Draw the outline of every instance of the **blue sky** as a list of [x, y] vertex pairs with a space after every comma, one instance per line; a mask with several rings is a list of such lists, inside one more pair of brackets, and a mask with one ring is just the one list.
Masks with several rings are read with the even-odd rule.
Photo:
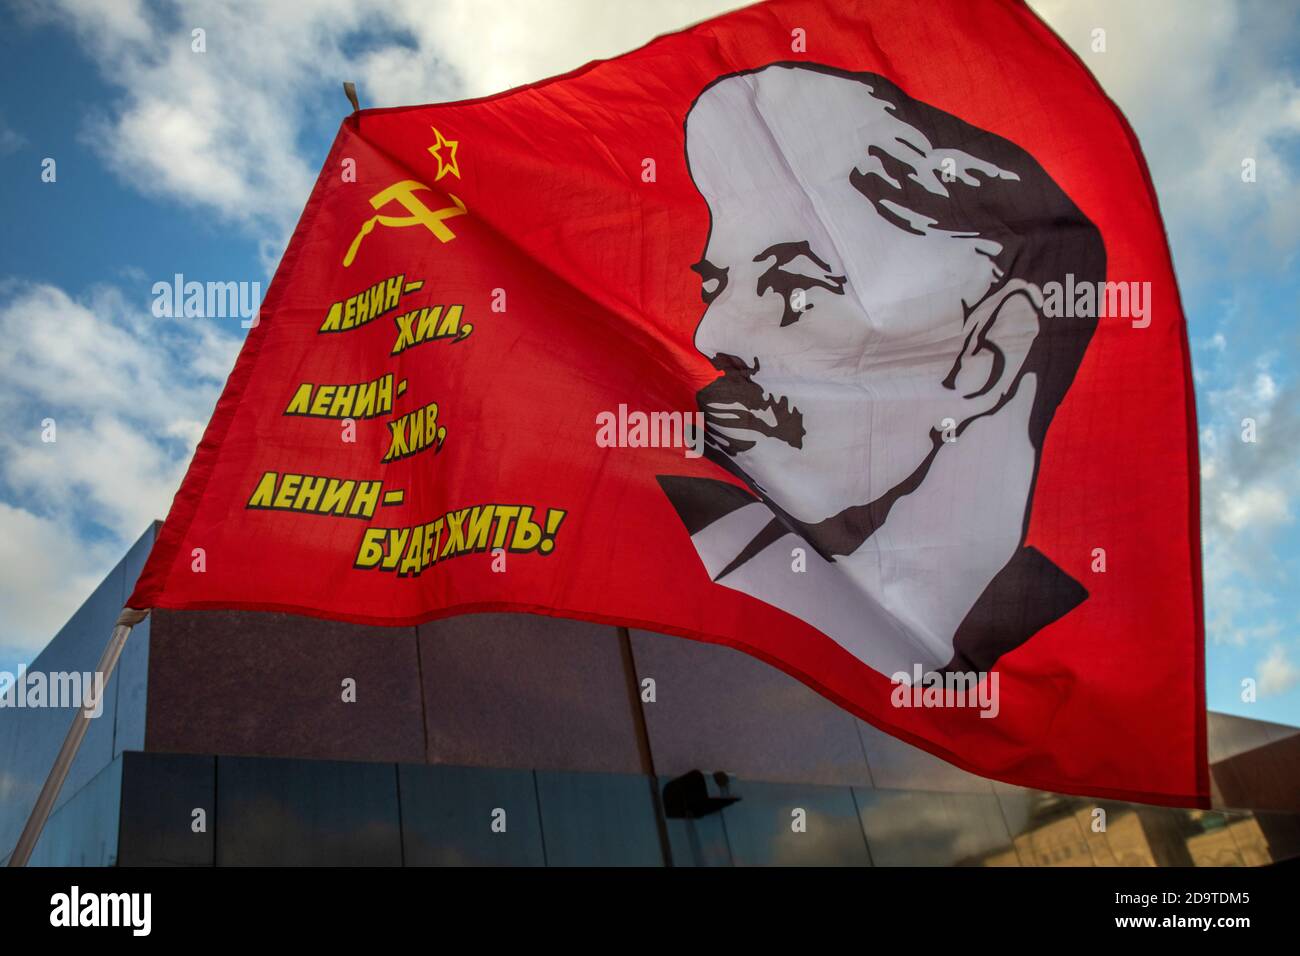
[[[339, 81], [356, 79], [365, 105], [395, 105], [487, 94], [617, 53], [735, 5], [717, 0], [532, 0], [385, 0], [231, 4], [0, 0], [0, 159], [5, 230], [0, 237], [0, 659], [0, 671], [31, 659], [153, 518], [163, 515], [242, 340], [238, 319], [154, 319], [151, 285], [178, 272], [197, 280], [267, 282], [346, 106]], [[1143, 143], [1164, 211], [1190, 327], [1202, 434], [1208, 690], [1212, 709], [1300, 725], [1300, 452], [1294, 438], [1300, 427], [1300, 267], [1300, 9], [1266, 0], [1238, 3], [1038, 0], [1032, 4], [1080, 54], [1128, 116]], [[1238, 437], [1243, 417], [1258, 421], [1258, 442], [1246, 445]], [[57, 421], [58, 442], [40, 443], [41, 420]], [[57, 182], [41, 183], [41, 161], [57, 162]], [[1257, 702], [1240, 699], [1245, 677], [1258, 681]], [[1241, 182], [1241, 161], [1256, 160], [1256, 182]], [[191, 50], [193, 28], [205, 29], [206, 53]], [[1092, 49], [1098, 28], [1105, 30], [1106, 50]]]

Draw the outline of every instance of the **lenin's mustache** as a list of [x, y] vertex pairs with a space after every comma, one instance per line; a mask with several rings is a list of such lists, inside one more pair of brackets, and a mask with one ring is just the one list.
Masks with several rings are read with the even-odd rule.
[[698, 392], [697, 400], [706, 422], [706, 440], [730, 456], [752, 449], [757, 441], [738, 438], [729, 433], [742, 429], [780, 440], [797, 449], [801, 449], [805, 431], [800, 410], [791, 406], [787, 396], [774, 397], [752, 379], [761, 367], [756, 357], [752, 367], [734, 355], [720, 353], [712, 358], [712, 366], [723, 374]]

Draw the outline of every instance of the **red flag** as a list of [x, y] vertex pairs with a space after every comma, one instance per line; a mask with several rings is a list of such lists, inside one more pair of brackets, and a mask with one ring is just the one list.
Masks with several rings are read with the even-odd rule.
[[1154, 191], [1132, 131], [1083, 66], [1022, 3], [778, 0], [727, 15], [555, 79], [465, 103], [361, 111], [345, 120], [130, 603], [133, 607], [273, 609], [369, 624], [407, 625], [465, 611], [522, 611], [622, 624], [730, 645], [791, 673], [856, 715], [965, 769], [1029, 787], [1165, 804], [1207, 803], [1196, 425], [1185, 326]]

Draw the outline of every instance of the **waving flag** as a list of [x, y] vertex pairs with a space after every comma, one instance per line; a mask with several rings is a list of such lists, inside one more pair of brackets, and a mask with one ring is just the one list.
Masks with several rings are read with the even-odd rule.
[[266, 609], [393, 626], [476, 610], [521, 611], [628, 625], [731, 646], [791, 673], [856, 715], [968, 770], [1031, 787], [1158, 803], [1200, 805], [1208, 800], [1195, 418], [1185, 325], [1154, 193], [1133, 133], [1078, 59], [1019, 1], [777, 0], [733, 13], [554, 79], [469, 102], [359, 111], [344, 121], [129, 606]]

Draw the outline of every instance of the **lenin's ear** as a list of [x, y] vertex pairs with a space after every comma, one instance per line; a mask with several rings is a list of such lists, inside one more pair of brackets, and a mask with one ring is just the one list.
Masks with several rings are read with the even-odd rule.
[[997, 406], [1017, 379], [1040, 328], [1042, 296], [1038, 287], [1013, 278], [984, 298], [968, 315], [965, 325], [962, 350], [943, 384], [957, 393], [966, 403], [966, 418], [986, 413]]

